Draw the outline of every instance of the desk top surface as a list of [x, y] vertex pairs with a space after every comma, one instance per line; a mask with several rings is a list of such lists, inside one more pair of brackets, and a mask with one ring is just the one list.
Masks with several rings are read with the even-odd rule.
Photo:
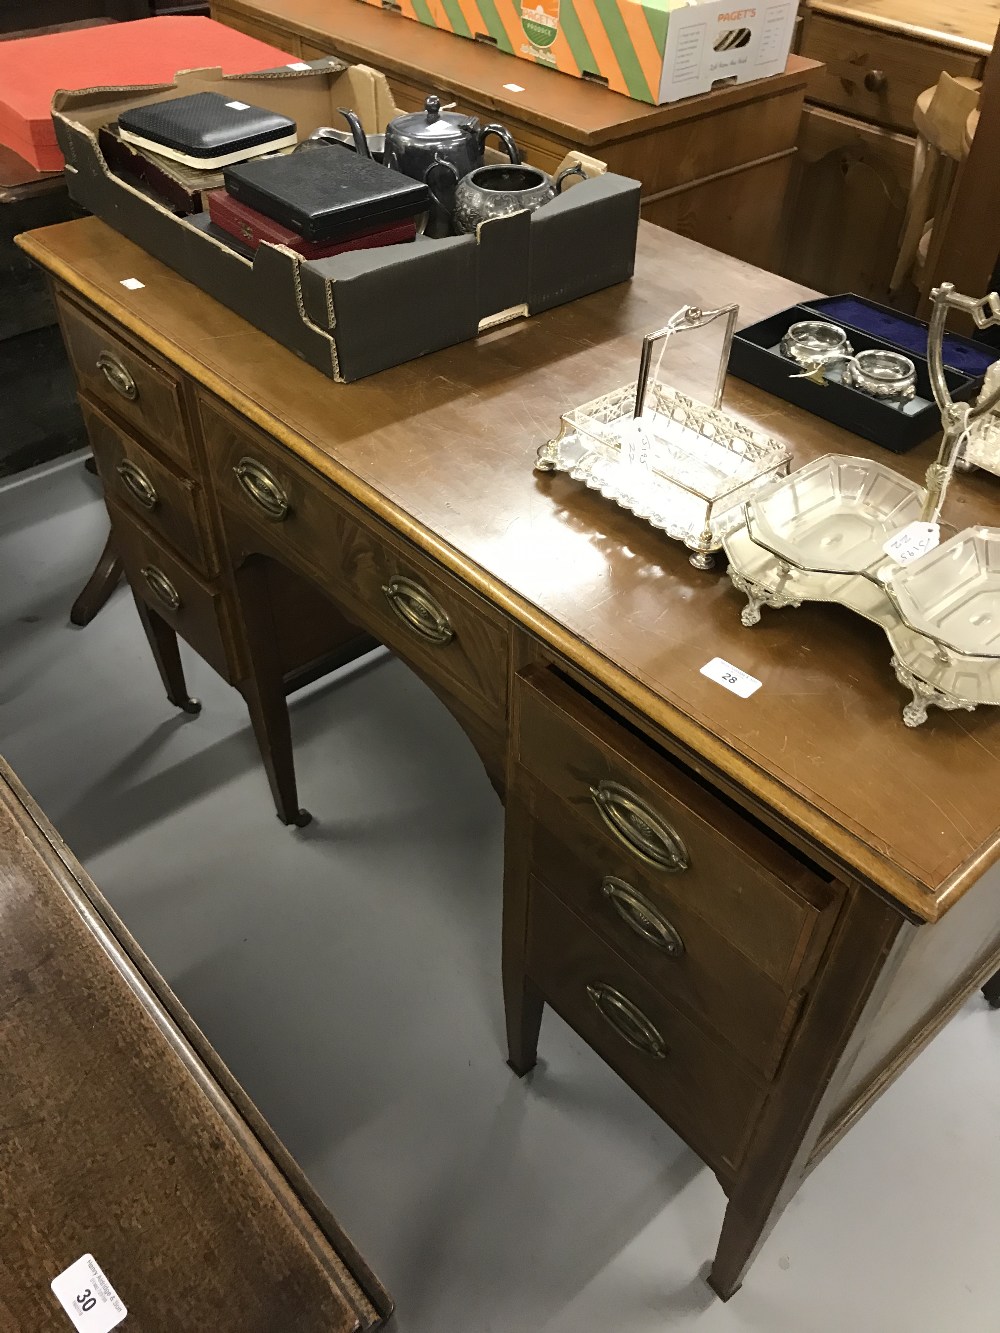
[[813, 12], [849, 20], [984, 57], [990, 55], [1000, 19], [1000, 0], [958, 0], [944, 7], [935, 0], [809, 0], [809, 9]]
[[[432, 82], [436, 91], [490, 107], [497, 115], [525, 121], [571, 140], [576, 147], [591, 147], [608, 141], [648, 133], [660, 127], [716, 113], [726, 108], [770, 97], [806, 82], [818, 63], [791, 54], [784, 73], [767, 79], [731, 86], [667, 105], [652, 106], [575, 77], [515, 57], [482, 43], [423, 25], [404, 16], [355, 0], [214, 0], [213, 16], [269, 24], [276, 34], [291, 32], [359, 63], [373, 63], [390, 78], [394, 74], [421, 82]], [[507, 85], [520, 86], [521, 92], [512, 93]]]
[[[913, 732], [900, 721], [905, 697], [890, 668], [890, 648], [881, 630], [839, 608], [815, 605], [766, 614], [753, 631], [740, 626], [742, 601], [723, 571], [696, 572], [683, 548], [567, 477], [533, 472], [536, 448], [557, 432], [560, 412], [635, 378], [641, 337], [687, 301], [708, 307], [737, 300], [746, 324], [800, 299], [805, 288], [643, 223], [635, 280], [351, 385], [336, 385], [95, 218], [28, 233], [20, 242], [41, 264], [224, 398], [676, 738], [695, 762], [755, 795], [783, 825], [805, 829], [838, 863], [874, 882], [920, 916], [936, 920], [1000, 855], [1000, 709], [943, 714]], [[729, 409], [788, 444], [798, 464], [825, 452], [870, 453], [913, 477], [922, 477], [934, 442], [898, 458], [736, 379], [728, 380]], [[984, 473], [956, 480], [944, 516], [957, 526], [1000, 522], [1000, 484]], [[707, 367], [706, 350], [679, 339], [670, 345], [662, 373], [681, 388]], [[764, 686], [744, 701], [699, 673], [717, 655], [759, 678]], [[132, 292], [120, 284], [132, 276], [146, 285]]]

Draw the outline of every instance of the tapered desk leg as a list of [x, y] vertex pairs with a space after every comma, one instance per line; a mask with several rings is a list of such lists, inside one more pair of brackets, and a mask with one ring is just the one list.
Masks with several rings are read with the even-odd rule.
[[299, 806], [289, 717], [283, 672], [276, 650], [277, 635], [274, 628], [266, 582], [260, 561], [250, 560], [236, 572], [236, 587], [250, 655], [250, 673], [237, 685], [247, 705], [279, 820], [287, 825], [304, 826], [311, 821], [311, 814]]
[[750, 1208], [744, 1209], [738, 1196], [731, 1199], [727, 1207], [716, 1253], [708, 1279], [708, 1284], [723, 1301], [729, 1300], [740, 1288], [744, 1277], [783, 1211], [783, 1206], [775, 1200], [753, 1200]]
[[116, 552], [113, 533], [109, 533], [107, 541], [98, 563], [88, 581], [71, 608], [70, 621], [77, 626], [86, 626], [106, 604], [124, 574], [123, 566]]
[[504, 978], [504, 998], [508, 1045], [508, 1064], [519, 1077], [525, 1075], [535, 1066], [537, 1058], [537, 1048], [544, 1005], [542, 994], [530, 980], [522, 974], [519, 978]]
[[201, 712], [201, 702], [189, 696], [183, 671], [176, 634], [157, 612], [135, 597], [136, 607], [169, 701], [191, 715]]
[[1000, 1009], [1000, 972], [997, 972], [982, 988], [982, 992], [991, 1008]]

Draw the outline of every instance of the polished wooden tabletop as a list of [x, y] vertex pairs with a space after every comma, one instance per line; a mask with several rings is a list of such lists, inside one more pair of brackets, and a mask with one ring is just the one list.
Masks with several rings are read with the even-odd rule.
[[1000, 19], [1000, 0], [958, 0], [946, 6], [927, 0], [810, 0], [809, 7], [811, 11], [849, 20], [985, 57], [990, 55]]
[[[534, 473], [535, 450], [558, 429], [560, 412], [635, 378], [640, 339], [682, 304], [740, 302], [743, 324], [780, 309], [806, 294], [800, 286], [643, 223], [635, 280], [351, 385], [336, 385], [99, 221], [89, 218], [30, 233], [20, 241], [37, 260], [152, 344], [343, 487], [676, 738], [693, 763], [766, 802], [775, 824], [807, 830], [841, 867], [859, 872], [923, 918], [936, 919], [1000, 854], [1000, 710], [984, 708], [972, 714], [934, 712], [925, 727], [910, 731], [900, 719], [907, 696], [892, 676], [889, 644], [879, 629], [839, 608], [815, 605], [765, 614], [756, 629], [740, 625], [741, 599], [722, 570], [701, 573], [690, 566], [683, 548], [567, 477]], [[726, 403], [740, 416], [787, 442], [798, 464], [828, 451], [871, 454], [913, 476], [922, 475], [934, 444], [898, 458], [738, 380], [729, 380]], [[1000, 522], [1000, 482], [980, 473], [955, 482], [944, 516], [955, 524]], [[675, 340], [664, 359], [663, 376], [683, 388], [708, 367], [709, 349]], [[718, 655], [760, 679], [764, 687], [743, 701], [699, 673]], [[134, 292], [121, 284], [134, 276], [145, 285]]]
[[662, 106], [652, 106], [575, 77], [512, 56], [486, 44], [423, 25], [404, 16], [355, 0], [217, 0], [211, 10], [218, 19], [270, 24], [278, 33], [292, 31], [328, 49], [332, 40], [337, 53], [357, 62], [372, 63], [372, 53], [378, 53], [378, 68], [390, 78], [394, 74], [420, 82], [432, 77], [438, 91], [494, 108], [498, 116], [510, 116], [572, 139], [578, 148], [591, 147], [768, 97], [807, 82], [818, 63], [796, 55], [789, 56], [785, 72], [772, 78], [731, 86]]

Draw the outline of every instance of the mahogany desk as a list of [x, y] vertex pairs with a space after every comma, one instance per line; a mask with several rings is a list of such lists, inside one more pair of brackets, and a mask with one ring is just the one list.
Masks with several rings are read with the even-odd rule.
[[[551, 1003], [710, 1165], [730, 1198], [710, 1281], [727, 1298], [800, 1181], [1000, 962], [1000, 712], [937, 714], [919, 732], [906, 729], [883, 635], [860, 619], [820, 605], [770, 614], [751, 632], [740, 625], [741, 601], [722, 572], [694, 571], [681, 548], [566, 478], [533, 474], [535, 448], [555, 430], [560, 410], [634, 378], [640, 337], [684, 302], [740, 301], [747, 322], [800, 298], [804, 289], [650, 226], [642, 226], [636, 280], [350, 386], [336, 386], [94, 218], [22, 236], [24, 248], [50, 272], [127, 573], [170, 698], [189, 709], [174, 630], [244, 694], [281, 818], [300, 820], [284, 693], [329, 653], [344, 659], [378, 638], [395, 650], [442, 698], [466, 731], [507, 807], [503, 962], [511, 1066], [521, 1074], [533, 1066], [543, 1002]], [[823, 451], [865, 451], [857, 438], [733, 380], [728, 401], [742, 416], [788, 441], [799, 463]], [[1000, 520], [996, 482], [979, 475], [956, 484], [946, 517], [958, 524]], [[717, 655], [759, 677], [764, 687], [743, 701], [699, 673]], [[675, 343], [669, 373], [697, 369], [699, 355]], [[926, 448], [897, 461], [916, 476], [931, 456]]]

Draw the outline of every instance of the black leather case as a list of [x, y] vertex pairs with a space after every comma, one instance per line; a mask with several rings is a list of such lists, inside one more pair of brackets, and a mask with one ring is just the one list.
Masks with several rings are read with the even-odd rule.
[[210, 92], [203, 92], [148, 105], [124, 112], [119, 117], [119, 127], [146, 140], [197, 158], [213, 159], [228, 153], [256, 147], [277, 140], [285, 139], [296, 131], [296, 123], [285, 116]]
[[259, 159], [224, 168], [225, 188], [234, 197], [311, 241], [319, 242], [336, 239], [339, 234], [364, 227], [409, 218], [431, 207], [431, 194], [426, 185], [338, 145], [320, 150]]

